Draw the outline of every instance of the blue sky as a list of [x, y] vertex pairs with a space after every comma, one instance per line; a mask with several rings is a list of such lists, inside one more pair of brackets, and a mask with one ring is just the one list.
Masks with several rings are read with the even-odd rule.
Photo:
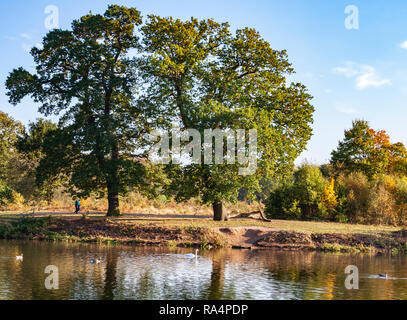
[[[193, 16], [199, 18], [212, 18], [220, 22], [228, 21], [233, 28], [255, 27], [274, 49], [286, 49], [290, 60], [297, 73], [292, 79], [304, 83], [314, 97], [313, 103], [315, 107], [314, 136], [299, 161], [307, 160], [314, 163], [323, 163], [329, 160], [331, 152], [343, 136], [344, 129], [349, 128], [353, 119], [364, 119], [369, 121], [373, 128], [386, 130], [394, 142], [399, 141], [407, 144], [407, 41], [407, 12], [407, 2], [400, 0], [355, 1], [329, 0], [202, 0], [198, 1], [186, 0], [83, 0], [79, 1], [57, 0], [17, 0], [13, 2], [0, 1], [0, 109], [26, 124], [41, 116], [37, 112], [37, 106], [27, 98], [17, 107], [10, 106], [5, 95], [4, 83], [9, 72], [20, 65], [30, 70], [34, 65], [28, 49], [39, 43], [47, 31], [44, 22], [47, 16], [44, 11], [49, 4], [59, 8], [59, 24], [62, 29], [69, 29], [71, 21], [89, 12], [103, 13], [108, 5], [112, 3], [135, 7], [145, 16], [151, 13], [185, 19]], [[345, 8], [349, 5], [355, 5], [359, 11], [359, 30], [348, 30], [345, 26]]]

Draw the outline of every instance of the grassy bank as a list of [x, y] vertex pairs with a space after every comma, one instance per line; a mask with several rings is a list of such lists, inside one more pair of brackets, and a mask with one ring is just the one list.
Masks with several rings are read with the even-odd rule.
[[8, 213], [1, 213], [0, 218], [0, 239], [25, 239], [55, 241], [82, 242], [117, 243], [177, 247], [197, 247], [212, 248], [227, 247], [296, 250], [313, 250], [333, 252], [380, 252], [407, 253], [407, 232], [400, 228], [384, 226], [371, 226], [316, 222], [288, 221], [275, 220], [271, 222], [264, 222], [247, 219], [242, 219], [219, 223], [213, 221], [209, 218], [199, 217], [190, 218], [180, 215], [167, 216], [153, 215], [128, 215], [113, 219], [108, 219], [101, 215], [94, 214], [84, 217], [80, 216], [55, 214], [50, 216], [46, 214], [39, 214], [35, 216], [26, 216]]
[[115, 243], [144, 245], [198, 247], [220, 247], [224, 246], [224, 242], [220, 239], [220, 235], [208, 228], [195, 226], [181, 226], [171, 225], [165, 226], [152, 223], [137, 223], [127, 222], [120, 219], [109, 219], [97, 217], [87, 217], [87, 218], [51, 216], [45, 217], [24, 217], [18, 218], [3, 215], [0, 219], [0, 239], [16, 239], [81, 242]]
[[[202, 205], [198, 199], [192, 199], [186, 202], [178, 203], [172, 198], [167, 198], [162, 195], [155, 199], [149, 199], [138, 193], [132, 192], [124, 197], [120, 197], [120, 213], [127, 214], [135, 213], [140, 214], [154, 214], [159, 215], [166, 214], [212, 216], [213, 210], [211, 206]], [[4, 211], [12, 213], [24, 212], [28, 214], [33, 212], [54, 213], [74, 212], [74, 203], [72, 197], [60, 190], [55, 192], [51, 202], [42, 201], [38, 201], [34, 203], [27, 204], [23, 198], [17, 198], [15, 202], [2, 207]], [[81, 212], [93, 212], [106, 213], [108, 209], [108, 204], [107, 199], [103, 198], [102, 199], [92, 196], [86, 199], [81, 199]], [[240, 201], [235, 204], [226, 204], [228, 211], [232, 214], [240, 212], [252, 212], [258, 209], [257, 204], [250, 204], [244, 201]]]

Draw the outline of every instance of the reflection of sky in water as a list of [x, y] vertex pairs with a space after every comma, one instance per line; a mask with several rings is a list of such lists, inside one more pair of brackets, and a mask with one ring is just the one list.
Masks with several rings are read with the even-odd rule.
[[274, 280], [270, 273], [251, 265], [246, 265], [244, 266], [231, 264], [227, 268], [225, 274], [225, 291], [235, 292], [235, 296], [229, 298], [234, 298], [252, 300], [267, 300], [292, 299], [297, 299], [296, 294], [298, 287], [297, 285], [287, 282]]
[[210, 280], [212, 260], [200, 257], [197, 261], [194, 259], [188, 259], [180, 254], [159, 254], [154, 256], [148, 256], [138, 255], [132, 256], [126, 255], [122, 256], [118, 264], [118, 276], [121, 280], [120, 282], [126, 290], [125, 295], [136, 299], [198, 299], [202, 293], [201, 288]]
[[[30, 242], [12, 242], [0, 241], [0, 299], [202, 299], [206, 300], [225, 299], [273, 300], [278, 299], [407, 299], [407, 257], [403, 256], [336, 255], [311, 252], [247, 251], [232, 250], [212, 251], [200, 251], [198, 260], [185, 258], [184, 254], [193, 252], [193, 249], [139, 248], [128, 246], [104, 246], [84, 244], [61, 244]], [[59, 267], [60, 279], [60, 289], [55, 291], [46, 290], [44, 284], [45, 277], [44, 270], [47, 265], [55, 265]], [[344, 286], [345, 276], [344, 270], [347, 265], [357, 265], [360, 272], [360, 290], [346, 290]], [[389, 273], [390, 280], [379, 279], [376, 274]], [[24, 261], [16, 261], [15, 256], [24, 252]], [[90, 259], [101, 258], [101, 264], [91, 264]]]

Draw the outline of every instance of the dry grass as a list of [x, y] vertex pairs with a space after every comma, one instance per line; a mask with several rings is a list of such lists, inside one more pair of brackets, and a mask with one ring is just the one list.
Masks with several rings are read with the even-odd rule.
[[[402, 230], [400, 227], [395, 227], [376, 225], [358, 225], [328, 222], [314, 222], [296, 221], [274, 220], [270, 222], [266, 222], [250, 219], [235, 219], [225, 222], [215, 222], [209, 216], [174, 214], [171, 215], [167, 214], [125, 214], [121, 217], [117, 218], [108, 218], [115, 221], [133, 225], [149, 225], [179, 227], [203, 227], [207, 228], [232, 227], [250, 227], [254, 226], [270, 228], [275, 231], [292, 231], [306, 233], [325, 233], [348, 234], [384, 234]], [[43, 212], [34, 215], [37, 216], [45, 216], [52, 215], [63, 219], [74, 220], [78, 219], [78, 215]], [[23, 216], [23, 214], [19, 213], [4, 212], [0, 214], [0, 220], [5, 221], [14, 220]], [[103, 214], [94, 214], [90, 213], [87, 218], [94, 220], [103, 220], [107, 218]]]
[[350, 234], [370, 234], [389, 233], [402, 230], [398, 227], [381, 226], [361, 225], [356, 225], [336, 223], [315, 222], [295, 221], [272, 220], [271, 222], [265, 222], [248, 219], [240, 219], [224, 222], [216, 222], [209, 218], [201, 219], [168, 219], [148, 218], [144, 219], [128, 217], [119, 218], [124, 222], [129, 223], [142, 224], [146, 223], [148, 224], [167, 225], [188, 226], [214, 228], [219, 227], [247, 227], [254, 226], [271, 228], [276, 231], [291, 231], [309, 233], [327, 233]]
[[[121, 205], [122, 217], [114, 219], [124, 223], [139, 225], [149, 225], [183, 227], [204, 227], [208, 228], [227, 227], [250, 227], [254, 226], [267, 227], [277, 231], [290, 231], [310, 233], [369, 234], [375, 234], [388, 233], [401, 230], [401, 228], [386, 226], [362, 225], [355, 225], [339, 223], [292, 221], [274, 220], [270, 223], [251, 219], [236, 219], [226, 222], [213, 222], [212, 217], [212, 211], [210, 207], [201, 205], [195, 200], [180, 204], [162, 197], [150, 200], [136, 193], [132, 193], [121, 199]], [[35, 207], [28, 207], [21, 204], [6, 208], [10, 211], [0, 212], [0, 221], [13, 220], [22, 216], [35, 212], [35, 216], [46, 216], [51, 215], [66, 219], [78, 219], [78, 215], [73, 215], [73, 201], [68, 195], [58, 192], [50, 205], [43, 203]], [[81, 200], [82, 208], [81, 213], [89, 213], [88, 217], [92, 219], [105, 219], [105, 213], [107, 209], [107, 200], [92, 198]], [[230, 214], [255, 211], [259, 208], [255, 204], [251, 205], [245, 202], [241, 202], [227, 207]]]
[[[168, 199], [164, 196], [160, 196], [156, 199], [149, 199], [137, 193], [131, 193], [120, 199], [120, 210], [123, 215], [136, 216], [139, 218], [155, 216], [165, 219], [172, 217], [183, 219], [194, 218], [208, 218], [212, 216], [212, 208], [201, 204], [196, 198], [183, 203], [177, 203], [172, 199]], [[2, 214], [0, 211], [0, 216], [16, 216], [22, 214], [39, 214], [43, 215], [56, 214], [62, 214], [67, 217], [67, 213], [73, 213], [74, 209], [74, 202], [70, 196], [57, 191], [51, 203], [41, 202], [31, 206], [23, 203], [23, 201], [19, 201], [6, 207]], [[90, 213], [104, 215], [108, 209], [108, 204], [106, 199], [99, 199], [95, 197], [91, 197], [87, 199], [81, 199], [81, 213]], [[245, 202], [239, 202], [235, 204], [226, 205], [228, 210], [231, 214], [250, 212], [258, 210], [258, 205]]]
[[[169, 214], [200, 215], [211, 215], [212, 211], [211, 207], [201, 205], [197, 199], [192, 199], [184, 203], [177, 203], [172, 199], [168, 199], [164, 196], [160, 196], [155, 199], [149, 199], [137, 193], [130, 193], [125, 197], [120, 197], [120, 209], [123, 214], [129, 213], [162, 215]], [[74, 200], [68, 195], [62, 192], [56, 192], [53, 199], [50, 203], [43, 201], [28, 205], [25, 203], [23, 198], [16, 199], [16, 201], [4, 208], [4, 212], [32, 213], [33, 212], [59, 213], [66, 213], [74, 210]], [[107, 212], [108, 208], [107, 199], [99, 199], [93, 196], [87, 199], [81, 199], [81, 212], [93, 212], [100, 213]], [[231, 213], [240, 212], [245, 212], [244, 210], [250, 210], [252, 206], [246, 203], [240, 202], [239, 204], [227, 206]]]

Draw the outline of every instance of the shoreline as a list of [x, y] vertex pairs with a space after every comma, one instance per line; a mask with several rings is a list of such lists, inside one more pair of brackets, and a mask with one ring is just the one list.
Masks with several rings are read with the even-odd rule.
[[216, 226], [182, 225], [160, 224], [154, 221], [142, 223], [138, 222], [105, 218], [77, 218], [51, 217], [28, 217], [9, 219], [0, 219], [0, 239], [21, 240], [31, 240], [120, 244], [144, 246], [157, 246], [212, 249], [224, 248], [264, 250], [271, 249], [297, 251], [341, 252], [346, 253], [375, 253], [407, 254], [407, 234], [404, 230], [380, 232], [372, 234], [364, 233], [311, 232], [285, 230], [279, 229], [271, 224], [267, 226], [244, 225], [243, 220], [240, 226]]

